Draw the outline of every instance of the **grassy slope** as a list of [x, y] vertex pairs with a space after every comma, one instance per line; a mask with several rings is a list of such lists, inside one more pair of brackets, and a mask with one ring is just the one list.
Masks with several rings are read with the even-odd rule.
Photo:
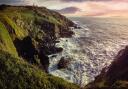
[[[15, 39], [16, 38], [22, 39], [26, 36], [31, 34], [28, 33], [28, 29], [26, 29], [26, 26], [30, 25], [29, 23], [32, 21], [34, 22], [35, 18], [35, 14], [29, 9], [22, 7], [20, 9], [17, 7], [8, 7], [4, 10], [0, 11], [0, 89], [79, 89], [79, 87], [77, 85], [69, 83], [60, 78], [49, 75], [45, 73], [41, 70], [34, 66], [26, 62], [22, 59], [14, 57], [16, 55], [17, 57], [17, 52], [13, 42]], [[48, 13], [44, 16], [46, 17], [39, 16], [41, 15], [36, 15], [36, 18], [39, 20], [43, 21], [47, 21], [51, 23], [59, 25], [63, 25], [64, 24], [60, 22], [65, 22], [60, 20], [62, 19], [57, 20], [50, 12], [46, 12], [49, 10], [45, 10], [47, 11], [43, 13]], [[40, 35], [42, 35], [46, 33], [41, 33], [38, 30], [37, 26], [33, 26], [30, 30], [32, 29], [34, 35], [35, 34], [40, 33]], [[20, 21], [24, 22], [25, 25], [23, 26], [17, 25], [19, 24], [15, 22], [15, 18], [20, 20]], [[14, 55], [12, 56], [12, 53]], [[32, 25], [34, 24], [30, 24]]]
[[0, 49], [1, 49], [8, 52], [13, 54], [16, 55], [17, 55], [17, 53], [11, 38], [8, 31], [5, 26], [1, 21], [0, 23]]
[[[31, 30], [32, 37], [39, 36], [38, 34], [41, 34], [42, 36], [46, 33], [40, 33], [38, 30], [38, 25], [37, 27], [34, 23], [33, 25], [35, 18], [37, 18], [38, 21], [45, 21], [55, 24], [61, 24], [53, 17], [48, 15], [48, 17], [45, 17], [45, 18], [38, 15], [35, 15], [34, 11], [31, 8], [31, 10], [24, 7], [19, 8], [17, 7], [8, 7], [6, 8], [4, 10], [0, 11], [0, 21], [1, 21], [0, 25], [1, 31], [0, 29], [1, 33], [0, 34], [1, 36], [0, 41], [1, 39], [0, 48], [1, 50], [8, 51], [8, 52], [13, 54], [17, 54], [16, 50], [14, 46], [13, 41], [16, 39], [14, 38], [22, 39], [31, 34], [28, 33], [29, 30]], [[18, 25], [19, 24], [15, 22], [14, 19], [17, 19], [23, 23], [25, 24], [22, 27]], [[30, 29], [26, 26], [30, 25], [30, 21], [31, 22], [33, 22], [31, 25], [32, 25]], [[10, 26], [11, 27], [7, 28], [7, 23], [9, 27]], [[12, 31], [10, 33], [10, 30], [14, 30]]]
[[21, 59], [16, 58], [5, 52], [0, 51], [0, 68], [1, 66], [0, 71], [0, 89], [79, 89], [79, 87], [73, 84], [66, 82], [62, 79], [48, 75], [41, 70], [37, 68], [36, 67], [29, 64]]
[[[13, 43], [14, 39], [17, 38], [22, 39], [29, 34], [28, 33], [28, 32], [23, 29], [16, 24], [12, 19], [7, 16], [8, 15], [10, 14], [6, 14], [1, 12], [0, 15], [0, 50], [6, 51], [14, 55], [18, 56], [16, 49]], [[8, 29], [7, 25], [7, 23], [9, 27], [10, 26]], [[12, 32], [14, 33], [11, 33], [11, 31], [12, 29], [13, 31]], [[6, 25], [5, 23], [6, 21]]]
[[28, 35], [27, 31], [26, 31], [20, 27], [16, 25], [16, 23], [7, 16], [3, 16], [4, 20], [9, 24], [7, 25], [10, 25], [14, 31], [16, 36], [17, 36], [17, 38], [21, 39]]

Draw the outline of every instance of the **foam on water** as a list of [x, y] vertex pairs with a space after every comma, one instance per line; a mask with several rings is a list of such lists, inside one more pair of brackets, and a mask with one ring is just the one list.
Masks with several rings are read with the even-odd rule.
[[[63, 52], [56, 54], [56, 56], [55, 57], [49, 56], [50, 60], [49, 73], [53, 75], [61, 77], [71, 82], [73, 82], [81, 85], [82, 86], [88, 83], [93, 80], [94, 80], [94, 77], [98, 75], [102, 69], [110, 64], [113, 58], [117, 53], [117, 51], [127, 43], [128, 42], [120, 40], [116, 41], [113, 41], [113, 39], [104, 40], [100, 39], [100, 35], [98, 35], [94, 37], [92, 30], [90, 29], [85, 25], [82, 25], [81, 23], [82, 28], [80, 29], [74, 29], [75, 35], [71, 38], [60, 38], [60, 43], [57, 44], [58, 47], [62, 47], [63, 48]], [[61, 57], [67, 57], [71, 59], [71, 63], [69, 64], [68, 68], [64, 69], [61, 70], [57, 69], [57, 65]], [[103, 34], [102, 30], [100, 31], [97, 32], [97, 33], [102, 35]], [[119, 41], [122, 44], [118, 45]]]

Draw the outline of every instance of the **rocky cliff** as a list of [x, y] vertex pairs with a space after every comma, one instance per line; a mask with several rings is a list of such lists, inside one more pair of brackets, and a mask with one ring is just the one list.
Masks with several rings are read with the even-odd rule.
[[[62, 48], [58, 48], [56, 47], [57, 39], [61, 37], [71, 37], [73, 33], [69, 28], [70, 26], [74, 26], [73, 22], [56, 12], [49, 10], [48, 9], [44, 7], [30, 6], [17, 6], [1, 5], [0, 8], [0, 60], [0, 64], [1, 68], [0, 72], [1, 76], [3, 76], [0, 80], [0, 87], [3, 89], [3, 87], [13, 89], [78, 89], [78, 86], [71, 84], [68, 83], [60, 79], [61, 80], [55, 80], [58, 79], [57, 77], [49, 76], [44, 72], [46, 72], [49, 65], [48, 55], [51, 54], [62, 51], [63, 50]], [[8, 81], [3, 82], [1, 81], [6, 80]], [[61, 83], [65, 83], [63, 84], [61, 86]], [[43, 77], [45, 78], [47, 79], [43, 79]], [[68, 84], [70, 85], [72, 86], [68, 86]], [[25, 65], [24, 63], [25, 60]], [[27, 69], [24, 68], [26, 67]], [[36, 72], [37, 69], [37, 74]], [[42, 69], [42, 74], [41, 72]], [[46, 76], [41, 76], [44, 75]], [[15, 79], [10, 79], [13, 78]]]
[[0, 8], [0, 28], [1, 26], [0, 33], [0, 49], [8, 52], [17, 56], [19, 56], [25, 59], [29, 62], [32, 63], [37, 64], [44, 68], [44, 70], [47, 70], [48, 62], [48, 57], [45, 55], [53, 53], [60, 51], [63, 49], [56, 48], [55, 45], [57, 41], [57, 38], [62, 37], [68, 37], [72, 36], [73, 32], [69, 30], [69, 27], [74, 25], [71, 21], [66, 18], [58, 13], [47, 9], [45, 7], [29, 6], [13, 6], [1, 5]]
[[99, 76], [96, 77], [95, 81], [87, 85], [85, 89], [128, 89], [128, 74], [127, 76], [128, 72], [128, 45], [126, 48], [121, 50], [115, 58], [115, 59], [112, 63], [108, 68], [104, 68]]

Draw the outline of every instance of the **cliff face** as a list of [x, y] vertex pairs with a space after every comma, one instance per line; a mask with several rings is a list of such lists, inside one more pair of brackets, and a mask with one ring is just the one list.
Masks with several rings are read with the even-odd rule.
[[115, 58], [114, 63], [113, 61], [109, 68], [105, 69], [104, 68], [100, 75], [96, 77], [95, 81], [87, 85], [85, 89], [128, 89], [128, 74], [127, 76], [128, 72], [128, 45], [125, 49], [121, 50]]
[[47, 9], [45, 7], [29, 6], [17, 6], [1, 5], [0, 8], [0, 68], [0, 88], [3, 89], [7, 88], [12, 89], [79, 89], [78, 85], [72, 84], [67, 82], [62, 79], [47, 74], [47, 69], [49, 65], [49, 60], [48, 55], [51, 54], [62, 51], [63, 50], [62, 48], [58, 48], [55, 46], [58, 41], [57, 40], [58, 38], [63, 37], [71, 37], [73, 33], [69, 28], [69, 27], [74, 25], [71, 21], [66, 18], [58, 13]]
[[56, 48], [55, 45], [57, 41], [57, 38], [62, 37], [71, 37], [73, 33], [73, 32], [69, 30], [69, 27], [74, 25], [71, 21], [66, 18], [58, 13], [47, 9], [45, 7], [29, 6], [13, 6], [1, 5], [0, 8], [0, 49], [8, 52], [16, 56], [17, 56], [21, 57], [25, 59], [30, 63], [35, 64], [47, 71], [47, 68], [49, 63], [47, 55], [49, 54], [58, 52], [63, 50], [60, 48]]
[[24, 59], [14, 57], [14, 56], [2, 51], [0, 51], [0, 68], [1, 66], [0, 71], [0, 89], [78, 89], [80, 88], [76, 85], [71, 83], [69, 83], [60, 78], [49, 75], [44, 72], [35, 66], [31, 65], [25, 61], [22, 60]]
[[108, 78], [111, 82], [112, 80], [112, 83], [117, 80], [124, 80], [128, 81], [128, 75], [127, 77], [128, 69], [128, 45], [127, 47], [119, 52], [115, 60], [110, 67], [106, 75], [107, 77], [108, 75]]

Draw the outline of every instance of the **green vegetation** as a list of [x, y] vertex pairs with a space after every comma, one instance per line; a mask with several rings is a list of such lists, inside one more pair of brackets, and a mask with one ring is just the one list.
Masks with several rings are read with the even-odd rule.
[[[54, 12], [43, 7], [23, 6], [13, 6], [1, 5], [0, 8], [0, 89], [78, 89], [80, 88], [76, 85], [71, 83], [69, 83], [60, 78], [56, 77], [53, 76], [46, 73], [49, 62], [46, 52], [48, 50], [50, 50], [55, 49], [52, 47], [46, 50], [45, 44], [46, 45], [55, 44], [56, 40], [57, 39], [56, 34], [61, 35], [62, 32], [66, 32], [70, 29], [68, 29], [69, 25], [72, 25], [72, 22], [59, 14]], [[45, 38], [50, 38], [50, 41], [45, 40]], [[44, 45], [41, 44], [43, 43]]]
[[4, 20], [6, 21], [9, 26], [11, 26], [11, 27], [14, 31], [16, 36], [18, 37], [16, 38], [22, 39], [26, 36], [28, 35], [27, 31], [23, 30], [22, 28], [17, 26], [15, 22], [10, 19], [9, 17], [5, 16], [3, 16]]
[[1, 66], [0, 71], [0, 89], [79, 89], [79, 87], [73, 84], [66, 82], [62, 79], [55, 77], [52, 76], [45, 73], [41, 70], [34, 66], [29, 64], [22, 59], [16, 58], [9, 54], [5, 52], [1, 51], [0, 52], [0, 68]]
[[17, 55], [16, 48], [15, 48], [12, 40], [10, 36], [8, 31], [5, 26], [1, 21], [0, 23], [0, 49], [1, 49], [8, 52], [13, 54], [16, 55]]

